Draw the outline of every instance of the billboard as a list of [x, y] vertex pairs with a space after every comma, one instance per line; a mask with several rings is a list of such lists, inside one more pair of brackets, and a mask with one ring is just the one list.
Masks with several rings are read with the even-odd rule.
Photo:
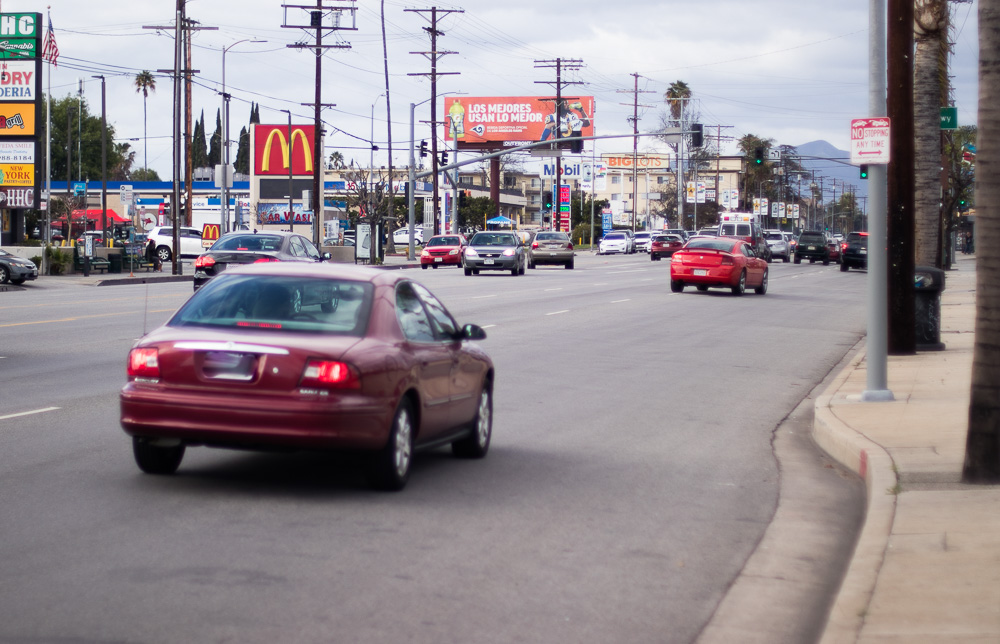
[[0, 164], [0, 186], [7, 187], [30, 187], [34, 186], [34, 164]]
[[562, 97], [561, 117], [557, 117], [555, 97], [471, 97], [459, 96], [445, 98], [444, 128], [446, 141], [458, 140], [458, 148], [476, 149], [495, 148], [556, 139], [574, 136], [594, 136], [594, 97]]
[[251, 171], [253, 175], [269, 175], [288, 176], [290, 162], [293, 175], [312, 175], [314, 168], [314, 125], [274, 125], [253, 124], [251, 131], [251, 143], [253, 151], [253, 163]]
[[631, 169], [634, 161], [637, 168], [642, 169], [649, 169], [670, 170], [670, 157], [666, 155], [646, 154], [637, 155], [634, 160], [632, 155], [613, 154], [604, 154], [601, 158], [604, 163], [610, 168], [627, 168]]
[[35, 159], [35, 145], [34, 141], [0, 141], [0, 164], [34, 163]]
[[35, 103], [0, 103], [0, 137], [26, 137], [35, 135]]
[[0, 100], [35, 101], [35, 72], [36, 62], [29, 60], [18, 60], [16, 61], [6, 61], [0, 65]]

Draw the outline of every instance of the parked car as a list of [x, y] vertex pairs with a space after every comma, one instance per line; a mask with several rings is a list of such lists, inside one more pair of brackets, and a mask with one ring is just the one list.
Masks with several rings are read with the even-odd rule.
[[477, 274], [482, 270], [509, 270], [513, 276], [524, 275], [527, 264], [525, 249], [519, 238], [511, 232], [493, 231], [477, 232], [469, 241], [464, 257], [464, 272], [467, 276]]
[[755, 293], [762, 295], [767, 292], [769, 267], [766, 260], [759, 256], [751, 244], [740, 239], [721, 237], [715, 239], [707, 238], [692, 239], [682, 248], [674, 253], [671, 259], [671, 291], [677, 293], [682, 292], [686, 285], [695, 285], [698, 290], [704, 291], [711, 287], [729, 287], [734, 295], [743, 295], [747, 287], [754, 288]]
[[436, 269], [439, 265], [449, 265], [461, 268], [463, 264], [463, 255], [468, 242], [463, 234], [449, 234], [445, 235], [436, 235], [429, 238], [427, 243], [420, 255], [421, 268], [426, 270], [429, 266]]
[[771, 252], [765, 238], [764, 233], [759, 224], [755, 222], [722, 222], [718, 228], [718, 236], [725, 236], [737, 238], [747, 242], [754, 250], [757, 256], [768, 262], [771, 262]]
[[575, 253], [573, 244], [567, 232], [553, 231], [540, 231], [533, 234], [528, 243], [528, 268], [533, 269], [540, 264], [561, 264], [567, 269], [573, 269], [575, 262]]
[[[180, 226], [178, 231], [180, 244], [179, 257], [196, 257], [203, 253], [205, 249], [202, 244], [202, 231], [195, 227]], [[151, 229], [148, 233], [148, 238], [154, 241], [156, 251], [161, 262], [168, 262], [172, 260], [173, 254], [173, 226], [158, 226]]]
[[652, 233], [647, 231], [639, 231], [634, 234], [634, 239], [637, 252], [649, 252], [652, 239]]
[[35, 280], [38, 276], [38, 268], [31, 260], [20, 257], [0, 248], [0, 284], [5, 284], [9, 282], [16, 285], [22, 284], [28, 280]]
[[767, 230], [765, 233], [765, 238], [771, 253], [772, 258], [780, 258], [787, 264], [791, 259], [792, 252], [789, 243], [790, 235], [784, 231], [776, 230]]
[[681, 248], [685, 243], [680, 235], [660, 233], [654, 236], [651, 245], [650, 253], [651, 261], [660, 261], [662, 257], [671, 257], [675, 251]]
[[808, 259], [811, 264], [817, 261], [822, 261], [824, 265], [828, 265], [830, 261], [830, 250], [826, 234], [821, 231], [804, 231], [798, 236], [797, 245], [794, 257], [794, 263], [799, 264], [804, 259]]
[[194, 261], [195, 271], [193, 281], [194, 290], [197, 291], [212, 279], [230, 267], [246, 264], [270, 262], [318, 262], [330, 259], [330, 253], [320, 253], [309, 239], [296, 233], [280, 231], [270, 231], [257, 233], [241, 231], [226, 234], [219, 239], [205, 252]]
[[[408, 227], [397, 228], [393, 233], [393, 243], [396, 245], [409, 245], [410, 236]], [[423, 245], [423, 225], [414, 226], [414, 237], [416, 245]]]
[[627, 229], [622, 229], [628, 240], [628, 249], [626, 252], [630, 254], [633, 254], [637, 252], [636, 240], [634, 231]]
[[840, 268], [841, 272], [846, 272], [851, 268], [867, 269], [868, 232], [851, 232], [847, 236], [842, 246], [842, 254]]
[[491, 441], [494, 367], [487, 353], [467, 341], [485, 339], [484, 329], [470, 323], [460, 327], [442, 303], [427, 290], [398, 271], [390, 272], [337, 264], [280, 262], [241, 266], [223, 274], [193, 295], [165, 324], [139, 340], [127, 357], [127, 383], [120, 392], [120, 425], [131, 438], [135, 462], [144, 473], [166, 475], [176, 472], [188, 446], [200, 445], [261, 450], [338, 449], [367, 453], [369, 479], [375, 488], [398, 491], [408, 482], [413, 450], [450, 444], [457, 457], [483, 458]]
[[630, 244], [629, 239], [624, 231], [611, 231], [606, 233], [599, 243], [598, 250], [598, 255], [619, 253], [626, 254], [629, 252]]

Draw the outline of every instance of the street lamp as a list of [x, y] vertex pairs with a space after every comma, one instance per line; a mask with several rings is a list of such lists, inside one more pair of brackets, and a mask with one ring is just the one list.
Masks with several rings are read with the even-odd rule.
[[222, 110], [222, 154], [223, 176], [221, 183], [222, 206], [221, 211], [221, 225], [220, 230], [222, 234], [228, 231], [228, 206], [229, 200], [228, 193], [229, 181], [231, 177], [229, 171], [229, 95], [226, 91], [226, 54], [228, 50], [239, 44], [246, 42], [263, 43], [267, 40], [253, 39], [242, 39], [222, 48], [222, 90], [221, 94], [223, 99]]
[[[370, 146], [370, 157], [369, 168], [366, 187], [368, 196], [368, 213], [371, 224], [371, 228], [370, 235], [372, 240], [381, 240], [381, 234], [378, 225], [378, 220], [374, 211], [373, 178], [374, 158], [374, 151], [378, 149], [374, 142], [374, 109], [379, 99], [385, 97], [385, 93], [380, 93], [373, 102], [371, 108], [371, 137], [369, 142]], [[393, 179], [390, 176], [389, 181]]]
[[288, 114], [288, 122], [287, 137], [289, 149], [288, 159], [289, 181], [288, 211], [289, 231], [293, 231], [294, 227], [293, 180], [293, 167], [291, 150], [293, 145], [292, 140], [292, 118], [290, 110], [279, 110]]

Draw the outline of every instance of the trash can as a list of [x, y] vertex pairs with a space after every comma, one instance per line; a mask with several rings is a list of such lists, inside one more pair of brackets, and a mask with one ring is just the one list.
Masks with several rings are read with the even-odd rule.
[[122, 273], [122, 253], [109, 253], [108, 258], [109, 261], [108, 272], [118, 274]]
[[945, 288], [945, 272], [939, 268], [924, 266], [916, 266], [914, 282], [915, 318], [915, 331], [916, 349], [924, 351], [935, 351], [944, 350], [945, 346], [940, 340], [941, 314], [941, 293]]

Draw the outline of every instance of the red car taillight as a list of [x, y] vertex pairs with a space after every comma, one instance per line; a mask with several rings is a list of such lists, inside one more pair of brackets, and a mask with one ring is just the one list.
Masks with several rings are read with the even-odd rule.
[[538, 248], [538, 244], [537, 242], [533, 242], [531, 247], [533, 250]]
[[216, 263], [214, 259], [210, 256], [199, 256], [194, 263], [195, 268], [207, 268], [212, 267]]
[[568, 248], [569, 250], [573, 250], [573, 245], [570, 241], [570, 243], [568, 243]]
[[129, 354], [127, 373], [128, 377], [159, 377], [160, 373], [158, 363], [158, 349], [150, 347], [132, 349]]
[[841, 244], [841, 251], [842, 251], [846, 250], [847, 244], [846, 242]]
[[734, 265], [734, 261], [732, 257], [724, 254], [721, 258], [720, 265], [725, 266], [730, 266]]
[[302, 378], [302, 386], [319, 386], [348, 389], [360, 389], [361, 385], [359, 376], [355, 368], [343, 362], [328, 360], [311, 359], [307, 363]]
[[272, 257], [261, 257], [254, 261], [253, 263], [259, 263], [276, 262], [280, 261], [279, 259]]

